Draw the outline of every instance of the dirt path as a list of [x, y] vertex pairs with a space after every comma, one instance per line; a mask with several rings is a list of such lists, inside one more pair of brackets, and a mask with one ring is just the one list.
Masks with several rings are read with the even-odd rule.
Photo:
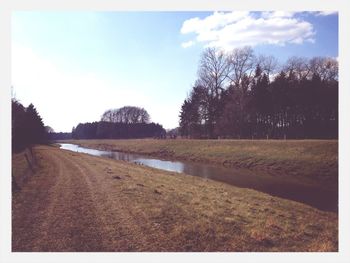
[[[129, 229], [123, 226], [131, 225], [133, 219], [128, 210], [127, 204], [119, 202], [122, 200], [111, 200], [111, 196], [107, 194], [109, 190], [109, 183], [101, 177], [101, 170], [94, 165], [89, 164], [87, 159], [79, 157], [79, 162], [76, 161], [73, 154], [57, 150], [47, 149], [40, 149], [36, 151], [42, 160], [43, 170], [35, 176], [37, 180], [32, 180], [21, 195], [16, 196], [13, 217], [13, 221], [15, 226], [13, 236], [15, 237], [25, 235], [25, 239], [13, 238], [13, 249], [21, 251], [101, 251], [116, 250], [127, 251], [134, 248], [130, 244], [136, 247], [138, 243], [146, 244], [145, 236], [131, 234], [140, 231], [138, 224], [132, 224], [133, 228]], [[30, 191], [29, 188], [33, 189], [35, 186], [35, 191]], [[116, 223], [121, 226], [115, 228]], [[45, 154], [48, 150], [51, 154]], [[34, 204], [34, 206], [27, 205]]]
[[12, 225], [12, 251], [271, 251], [306, 251], [310, 250], [333, 251], [337, 249], [337, 216], [332, 213], [327, 213], [293, 202], [271, 197], [257, 192], [233, 187], [220, 183], [198, 178], [170, 173], [122, 162], [70, 152], [51, 147], [36, 147], [35, 152], [40, 166], [35, 174], [21, 190], [13, 194]]

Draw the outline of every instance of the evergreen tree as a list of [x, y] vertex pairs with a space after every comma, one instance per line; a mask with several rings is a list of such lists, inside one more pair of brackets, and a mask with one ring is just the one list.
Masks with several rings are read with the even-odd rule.
[[33, 104], [31, 104], [27, 107], [26, 111], [27, 129], [27, 136], [29, 140], [32, 144], [35, 144], [44, 143], [47, 139], [45, 126], [44, 125], [42, 119]]
[[16, 100], [12, 98], [12, 148], [13, 152], [17, 152], [22, 150], [34, 144], [46, 143], [48, 140], [47, 132], [45, 128], [44, 124], [39, 114], [33, 104], [30, 104], [26, 109], [22, 104]]
[[[338, 62], [331, 58], [313, 58], [309, 60], [305, 58], [293, 57], [288, 60], [279, 73], [271, 70], [276, 67], [273, 57], [268, 58], [261, 56], [256, 60], [251, 48], [244, 48], [235, 50], [225, 55], [214, 50], [205, 50], [199, 68], [199, 79], [181, 108], [180, 117], [180, 131], [182, 135], [194, 138], [216, 138], [220, 137], [233, 138], [293, 138], [297, 139], [306, 138], [314, 139], [319, 138], [338, 138]], [[221, 66], [215, 68], [215, 64]], [[256, 65], [254, 61], [259, 61]], [[223, 70], [215, 71], [219, 68]]]

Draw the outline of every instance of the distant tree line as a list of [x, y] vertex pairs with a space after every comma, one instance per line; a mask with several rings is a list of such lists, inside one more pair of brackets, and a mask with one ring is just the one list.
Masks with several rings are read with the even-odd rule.
[[101, 121], [89, 123], [81, 123], [72, 130], [72, 139], [117, 139], [140, 138], [154, 137], [161, 138], [165, 137], [166, 131], [161, 125], [153, 123], [149, 123], [150, 117], [147, 111], [142, 108], [131, 106], [127, 106], [117, 109], [111, 109], [106, 111], [102, 114]]
[[178, 127], [171, 129], [167, 130], [166, 134], [167, 138], [169, 138], [176, 139], [178, 135], [179, 136], [180, 135], [179, 128], [180, 127]]
[[215, 48], [209, 48], [204, 51], [201, 58], [198, 71], [198, 79], [187, 98], [182, 105], [180, 115], [180, 135], [195, 138], [324, 138], [338, 138], [338, 63], [334, 58], [318, 57], [310, 59], [298, 57], [292, 57], [282, 66], [278, 67], [277, 60], [271, 56], [256, 56], [250, 47], [244, 47], [225, 53]]
[[51, 132], [48, 134], [49, 140], [67, 140], [72, 139], [72, 133], [70, 132]]
[[159, 138], [163, 138], [166, 132], [162, 126], [158, 124], [152, 123], [117, 123], [102, 121], [97, 122], [87, 123], [80, 123], [77, 127], [72, 129], [72, 139], [119, 139], [142, 138], [155, 137]]
[[33, 104], [31, 104], [27, 107], [24, 107], [20, 102], [15, 99], [12, 99], [12, 151], [15, 153], [21, 151], [27, 147], [37, 144], [47, 143], [48, 139], [46, 130], [42, 119]]

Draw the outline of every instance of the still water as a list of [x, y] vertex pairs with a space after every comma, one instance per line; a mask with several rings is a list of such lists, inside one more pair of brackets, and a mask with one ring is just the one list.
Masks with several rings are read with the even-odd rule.
[[90, 154], [90, 155], [101, 156], [110, 158], [144, 165], [159, 169], [175, 172], [184, 173], [190, 175], [197, 176], [226, 183], [235, 186], [254, 189], [272, 195], [304, 203], [322, 210], [338, 212], [338, 191], [302, 184], [295, 180], [289, 181], [283, 180], [279, 177], [275, 177], [262, 172], [252, 171], [248, 169], [239, 168], [239, 169], [196, 163], [180, 161], [173, 161], [163, 160], [135, 154], [111, 151], [105, 151], [85, 148], [72, 144], [61, 144], [61, 149]]

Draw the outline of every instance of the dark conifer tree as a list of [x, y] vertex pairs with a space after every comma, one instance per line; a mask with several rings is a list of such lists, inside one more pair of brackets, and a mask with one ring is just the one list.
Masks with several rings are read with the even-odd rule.
[[21, 150], [34, 144], [47, 143], [48, 139], [47, 133], [43, 122], [39, 114], [33, 104], [31, 104], [26, 108], [19, 102], [14, 99], [12, 101], [12, 150], [15, 152], [21, 151]]
[[31, 143], [34, 144], [44, 143], [47, 139], [45, 127], [43, 123], [42, 119], [33, 104], [31, 104], [27, 107], [26, 111], [27, 129], [27, 136]]
[[[216, 138], [220, 137], [233, 138], [292, 138], [299, 139], [308, 138], [312, 139], [331, 138], [338, 138], [338, 62], [331, 58], [314, 58], [310, 59], [294, 57], [288, 60], [279, 73], [261, 67], [259, 63], [264, 64], [264, 59], [255, 60], [251, 49], [238, 49], [227, 55], [228, 63], [225, 69], [230, 81], [226, 86], [221, 85], [228, 82], [221, 82], [220, 95], [212, 96], [209, 89], [211, 81], [206, 81], [213, 71], [206, 71], [205, 79], [200, 75], [188, 98], [183, 103], [180, 114], [180, 133], [193, 138]], [[253, 70], [254, 60], [258, 62]], [[201, 63], [199, 69], [203, 69], [203, 63]], [[241, 64], [247, 61], [250, 63]]]

